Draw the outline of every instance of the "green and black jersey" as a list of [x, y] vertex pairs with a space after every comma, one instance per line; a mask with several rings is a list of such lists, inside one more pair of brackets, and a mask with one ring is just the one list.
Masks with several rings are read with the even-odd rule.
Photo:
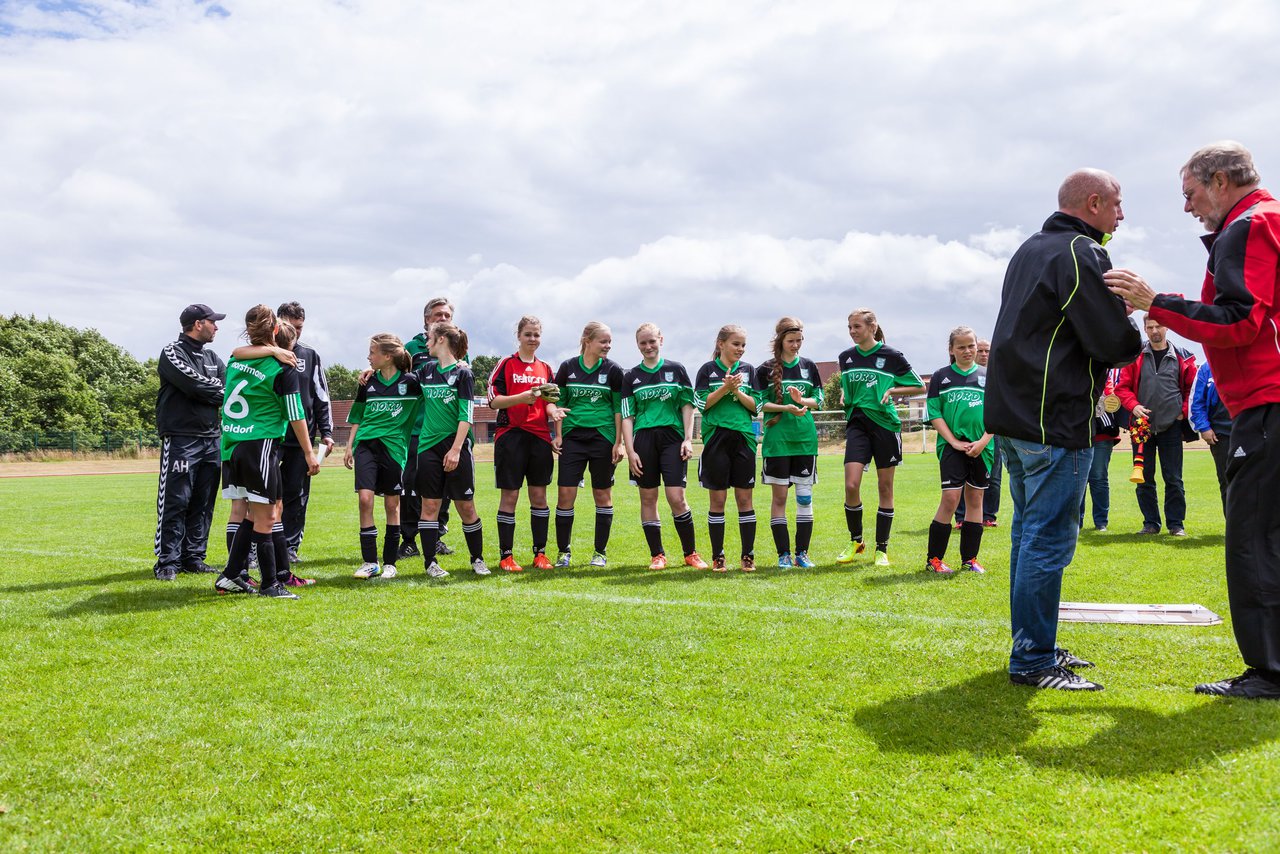
[[[985, 433], [984, 414], [986, 370], [975, 363], [966, 373], [953, 364], [935, 371], [930, 380], [927, 398], [927, 419], [941, 418], [956, 438], [971, 442], [980, 440]], [[989, 470], [993, 463], [995, 450], [993, 443], [988, 444], [981, 455]], [[939, 458], [947, 444], [946, 440], [939, 434], [936, 448]]]
[[[764, 430], [762, 453], [763, 457], [803, 456], [816, 455], [818, 448], [817, 431], [812, 411], [807, 408], [802, 416], [787, 412], [763, 412]], [[814, 361], [798, 356], [792, 363], [781, 362], [780, 388], [775, 388], [773, 373], [777, 363], [772, 358], [757, 369], [755, 385], [762, 403], [789, 404], [794, 403], [788, 389], [797, 388], [803, 398], [814, 398], [821, 409], [824, 397], [818, 369]]]
[[606, 358], [600, 360], [590, 368], [586, 367], [581, 356], [563, 361], [555, 375], [555, 383], [561, 388], [560, 397], [556, 404], [559, 408], [570, 410], [561, 423], [561, 436], [565, 435], [577, 428], [595, 428], [612, 443], [618, 442], [615, 415], [620, 414], [624, 383], [624, 372], [616, 363]]
[[[728, 368], [717, 358], [701, 366], [694, 385], [694, 404], [702, 414], [702, 439], [705, 444], [718, 429], [732, 430], [743, 434], [755, 449], [756, 436], [752, 423], [754, 416], [760, 412], [759, 392], [753, 387], [755, 369], [749, 364], [741, 361]], [[739, 389], [755, 401], [754, 412], [749, 410], [733, 395], [725, 395], [709, 408], [706, 402], [708, 397], [724, 385], [724, 376], [736, 373], [742, 379]]]
[[240, 442], [283, 438], [291, 421], [306, 420], [298, 384], [298, 372], [291, 367], [287, 369], [272, 356], [242, 361], [232, 357], [227, 364], [221, 423], [221, 457], [223, 461], [229, 460], [234, 446]]
[[671, 427], [684, 438], [683, 408], [694, 403], [693, 386], [682, 363], [660, 360], [652, 370], [641, 363], [633, 368], [624, 375], [624, 388], [621, 407], [622, 418], [633, 418], [635, 431], [658, 427]]
[[471, 424], [473, 420], [473, 407], [474, 383], [471, 371], [457, 363], [442, 369], [438, 362], [434, 360], [418, 369], [415, 375], [421, 387], [423, 418], [423, 423], [418, 446], [421, 452], [445, 440], [451, 440], [456, 436], [459, 423]]
[[422, 392], [417, 376], [397, 371], [390, 380], [385, 378], [378, 370], [365, 385], [359, 387], [347, 419], [348, 423], [360, 426], [352, 450], [362, 442], [376, 439], [381, 441], [392, 458], [402, 467], [406, 464], [408, 455], [408, 439], [415, 424], [421, 420]]
[[878, 341], [870, 350], [864, 351], [854, 346], [840, 354], [839, 363], [846, 421], [851, 418], [855, 409], [860, 410], [875, 423], [893, 432], [901, 432], [901, 422], [893, 402], [881, 403], [884, 396], [892, 387], [907, 386], [924, 386], [923, 381], [913, 369], [902, 353]]

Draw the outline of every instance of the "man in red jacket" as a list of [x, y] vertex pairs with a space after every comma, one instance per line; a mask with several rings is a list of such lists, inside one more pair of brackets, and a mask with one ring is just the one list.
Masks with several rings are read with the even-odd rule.
[[1148, 341], [1137, 361], [1121, 369], [1115, 392], [1124, 407], [1135, 418], [1148, 418], [1151, 437], [1146, 443], [1144, 459], [1144, 481], [1136, 486], [1137, 500], [1144, 519], [1143, 527], [1138, 533], [1144, 535], [1158, 534], [1161, 529], [1160, 509], [1155, 482], [1155, 464], [1158, 457], [1165, 486], [1164, 512], [1169, 534], [1182, 537], [1186, 535], [1184, 526], [1186, 503], [1182, 474], [1183, 466], [1183, 426], [1187, 424], [1189, 402], [1196, 371], [1194, 355], [1168, 341], [1166, 327], [1149, 315], [1144, 323]]
[[1247, 669], [1239, 676], [1196, 686], [1196, 693], [1224, 696], [1280, 699], [1280, 504], [1275, 494], [1280, 478], [1280, 307], [1277, 303], [1277, 282], [1280, 277], [1280, 204], [1260, 184], [1250, 153], [1239, 143], [1222, 141], [1198, 150], [1181, 169], [1184, 210], [1199, 219], [1210, 233], [1202, 239], [1210, 251], [1200, 302], [1172, 294], [1156, 294], [1143, 278], [1128, 270], [1114, 269], [1103, 276], [1111, 290], [1179, 334], [1203, 343], [1221, 398], [1235, 420], [1231, 436], [1226, 505], [1226, 580], [1234, 634]]

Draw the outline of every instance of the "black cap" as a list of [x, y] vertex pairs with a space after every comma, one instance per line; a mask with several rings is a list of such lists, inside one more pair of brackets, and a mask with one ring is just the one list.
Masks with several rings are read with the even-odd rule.
[[204, 319], [216, 321], [223, 320], [227, 315], [215, 312], [209, 306], [202, 304], [192, 304], [185, 308], [180, 315], [180, 323], [182, 328], [185, 329], [193, 325], [196, 321]]

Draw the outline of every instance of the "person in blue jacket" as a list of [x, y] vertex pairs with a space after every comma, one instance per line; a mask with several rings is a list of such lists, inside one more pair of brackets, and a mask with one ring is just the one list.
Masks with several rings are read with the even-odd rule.
[[1189, 415], [1192, 426], [1209, 446], [1215, 463], [1221, 498], [1225, 512], [1226, 475], [1232, 418], [1219, 396], [1210, 366], [1207, 361], [1199, 367], [1194, 384], [1189, 409]]

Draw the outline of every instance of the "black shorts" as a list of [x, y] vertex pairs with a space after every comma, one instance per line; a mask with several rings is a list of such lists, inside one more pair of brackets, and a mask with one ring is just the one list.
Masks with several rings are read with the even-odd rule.
[[367, 440], [358, 440], [354, 455], [355, 491], [371, 490], [377, 495], [403, 495], [403, 470], [390, 455], [385, 446], [379, 439]]
[[280, 470], [280, 445], [277, 439], [262, 439], [237, 443], [233, 448], [230, 458], [222, 463], [222, 477], [223, 497], [230, 499], [245, 499], [253, 503], [272, 504], [282, 498]]
[[615, 465], [612, 458], [613, 444], [595, 428], [578, 428], [565, 435], [562, 442], [557, 484], [562, 487], [576, 487], [582, 484], [585, 472], [590, 468], [592, 489], [605, 489], [613, 487]]
[[687, 462], [681, 458], [681, 447], [683, 439], [677, 430], [670, 427], [653, 427], [635, 431], [633, 439], [634, 449], [641, 461], [642, 475], [631, 480], [632, 484], [643, 489], [656, 489], [663, 483], [669, 487], [685, 487], [687, 482]]
[[550, 441], [525, 430], [516, 428], [508, 431], [496, 439], [494, 447], [495, 486], [501, 490], [518, 490], [526, 482], [531, 486], [546, 486], [551, 483], [554, 467], [554, 456]]
[[780, 485], [812, 485], [816, 483], [816, 456], [797, 455], [791, 456], [765, 457], [763, 465], [763, 482], [767, 484]]
[[940, 457], [940, 466], [941, 488], [945, 490], [959, 489], [966, 485], [975, 488], [985, 490], [988, 485], [989, 471], [984, 456], [970, 457], [948, 445], [943, 447]]
[[901, 464], [901, 434], [884, 428], [859, 411], [855, 411], [846, 427], [846, 448], [844, 460], [845, 464], [860, 463], [866, 466], [873, 458], [877, 468], [894, 467]]
[[704, 446], [699, 462], [699, 482], [705, 488], [711, 490], [726, 490], [730, 487], [748, 489], [755, 487], [755, 448], [742, 433], [727, 429], [716, 429]]
[[470, 439], [466, 440], [460, 451], [459, 465], [451, 472], [444, 471], [444, 458], [453, 445], [454, 438], [447, 438], [421, 451], [418, 455], [416, 477], [416, 490], [422, 499], [439, 500], [447, 497], [455, 501], [474, 501], [474, 465]]

